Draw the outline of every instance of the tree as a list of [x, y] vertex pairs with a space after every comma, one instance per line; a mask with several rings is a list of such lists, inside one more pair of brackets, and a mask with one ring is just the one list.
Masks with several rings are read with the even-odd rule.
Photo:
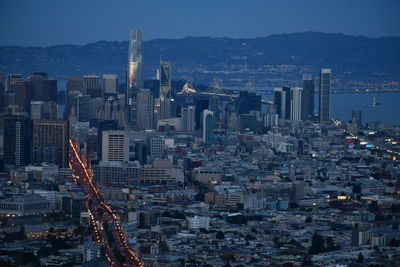
[[364, 261], [364, 257], [362, 253], [361, 252], [358, 254], [357, 263], [363, 263]]
[[318, 254], [325, 251], [325, 247], [324, 240], [323, 236], [319, 235], [318, 233], [314, 233], [312, 237], [312, 242], [309, 253], [314, 255], [317, 254]]
[[311, 223], [312, 222], [312, 218], [311, 217], [307, 217], [305, 221], [305, 223]]

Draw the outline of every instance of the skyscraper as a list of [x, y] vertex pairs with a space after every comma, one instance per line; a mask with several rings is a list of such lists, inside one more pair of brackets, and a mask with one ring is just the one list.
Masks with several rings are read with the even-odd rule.
[[45, 72], [34, 72], [29, 78], [28, 76], [28, 80], [32, 81], [33, 85], [33, 99], [39, 101], [46, 101], [44, 102], [50, 101], [57, 102], [57, 80], [52, 79], [48, 79], [48, 74]]
[[171, 64], [168, 62], [161, 62], [160, 65], [160, 107], [159, 118], [162, 119], [166, 119], [171, 117]]
[[76, 116], [78, 121], [80, 122], [84, 122], [89, 121], [91, 116], [90, 107], [91, 98], [90, 95], [84, 95], [80, 94], [80, 95], [76, 97]]
[[289, 120], [290, 118], [290, 87], [285, 86], [281, 88], [275, 88], [274, 91], [274, 100], [276, 107], [277, 114], [280, 116], [278, 117], [282, 119]]
[[320, 74], [320, 82], [319, 86], [320, 90], [319, 101], [319, 121], [322, 123], [329, 123], [330, 117], [330, 100], [331, 78], [331, 70], [329, 69], [321, 69]]
[[103, 83], [104, 93], [107, 94], [113, 93], [117, 93], [118, 85], [118, 75], [116, 74], [105, 74], [101, 77], [103, 78]]
[[30, 113], [30, 103], [33, 99], [33, 83], [30, 81], [17, 81], [14, 83], [15, 103], [15, 104], [24, 109], [25, 112]]
[[307, 74], [303, 75], [303, 85], [302, 106], [302, 120], [312, 120], [314, 117], [314, 94], [315, 88], [313, 80], [311, 76], [311, 75]]
[[31, 164], [32, 139], [32, 120], [26, 117], [19, 115], [4, 115], [4, 161], [5, 165], [14, 166], [23, 166]]
[[143, 79], [143, 71], [142, 66], [143, 62], [142, 47], [141, 32], [138, 30], [132, 30], [129, 43], [128, 60], [127, 73], [127, 83], [126, 102], [129, 107], [129, 121], [133, 127], [137, 127], [137, 100], [136, 102], [137, 94], [139, 89], [143, 88], [144, 84]]
[[103, 94], [100, 81], [100, 77], [96, 75], [84, 75], [83, 78], [84, 91], [85, 91], [88, 96], [89, 94], [92, 98], [101, 97], [102, 97]]
[[302, 93], [303, 89], [298, 87], [293, 87], [295, 88], [291, 88], [290, 93], [290, 104], [291, 102], [290, 109], [290, 120], [302, 120]]
[[188, 131], [190, 132], [195, 131], [195, 106], [191, 105], [192, 106], [184, 107], [181, 110], [181, 115], [182, 131]]
[[203, 111], [203, 142], [208, 145], [212, 144], [213, 142], [213, 126], [214, 128], [213, 112], [207, 109]]
[[154, 125], [154, 103], [152, 95], [149, 89], [140, 89], [137, 96], [137, 129], [152, 129]]
[[69, 129], [67, 121], [59, 120], [35, 120], [33, 127], [33, 163], [38, 164], [45, 162], [58, 165], [59, 166], [65, 168], [68, 166], [68, 143]]
[[31, 119], [34, 120], [40, 120], [44, 118], [44, 110], [45, 102], [41, 101], [31, 101]]

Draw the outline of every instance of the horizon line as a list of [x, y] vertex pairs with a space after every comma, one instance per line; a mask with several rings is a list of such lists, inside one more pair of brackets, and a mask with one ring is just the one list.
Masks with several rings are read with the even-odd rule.
[[[262, 38], [266, 38], [279, 35], [292, 35], [310, 33], [317, 34], [340, 35], [352, 37], [364, 38], [369, 39], [392, 38], [400, 38], [400, 35], [385, 35], [373, 37], [366, 36], [361, 34], [357, 35], [347, 34], [339, 32], [334, 32], [312, 31], [301, 31], [303, 32], [279, 33], [270, 34], [265, 36], [245, 37], [233, 37], [221, 36], [199, 35], [188, 35], [183, 37], [175, 38], [160, 38], [142, 39], [143, 42], [148, 42], [156, 40], [180, 40], [190, 38], [204, 38], [221, 39], [246, 40]], [[129, 38], [122, 40], [100, 40], [82, 43], [66, 43], [60, 44], [38, 45], [15, 45], [10, 44], [8, 45], [4, 45], [0, 44], [0, 47], [10, 47], [33, 48], [45, 48], [59, 46], [83, 46], [100, 42], [116, 42], [120, 43], [129, 41]]]

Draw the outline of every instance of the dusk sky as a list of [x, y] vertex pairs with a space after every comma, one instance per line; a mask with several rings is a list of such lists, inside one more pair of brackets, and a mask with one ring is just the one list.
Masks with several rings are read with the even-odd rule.
[[372, 37], [383, 36], [400, 36], [400, 1], [396, 0], [255, 0], [248, 1], [228, 0], [204, 0], [200, 1], [188, 0], [148, 0], [144, 1], [130, 0], [111, 1], [107, 0], [71, 0], [67, 1], [55, 0], [0, 0], [0, 45], [43, 46], [58, 44], [82, 44], [102, 40], [120, 41], [128, 39], [130, 29], [136, 28], [141, 29], [144, 40], [159, 38], [179, 38], [187, 36], [201, 36], [247, 38], [265, 36], [273, 34], [312, 31], [339, 33]]

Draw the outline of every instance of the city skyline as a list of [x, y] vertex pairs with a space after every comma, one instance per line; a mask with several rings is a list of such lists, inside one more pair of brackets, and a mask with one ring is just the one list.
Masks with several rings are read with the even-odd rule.
[[[8, 21], [12, 27], [0, 26], [0, 36], [10, 37], [7, 42], [24, 33], [25, 42], [80, 41], [105, 36], [117, 36], [124, 31], [123, 42], [97, 42], [87, 45], [62, 45], [43, 48], [10, 46], [0, 46], [0, 266], [72, 266], [165, 267], [295, 266], [392, 267], [400, 265], [400, 118], [397, 113], [400, 96], [400, 37], [376, 38], [314, 32], [275, 35], [263, 38], [242, 39], [206, 37], [144, 41], [141, 35], [201, 33], [214, 34], [252, 35], [264, 32], [308, 28], [330, 31], [345, 26], [348, 31], [372, 33], [393, 32], [393, 16], [400, 4], [387, 0], [385, 6], [368, 0], [282, 1], [182, 1], [122, 1], [115, 5], [104, 1], [39, 2], [32, 6], [31, 2], [17, 0], [19, 18], [11, 21], [15, 5], [8, 2], [0, 21]], [[27, 28], [23, 25], [34, 17], [41, 17]], [[57, 10], [63, 12], [51, 23], [37, 26], [57, 16]]]

